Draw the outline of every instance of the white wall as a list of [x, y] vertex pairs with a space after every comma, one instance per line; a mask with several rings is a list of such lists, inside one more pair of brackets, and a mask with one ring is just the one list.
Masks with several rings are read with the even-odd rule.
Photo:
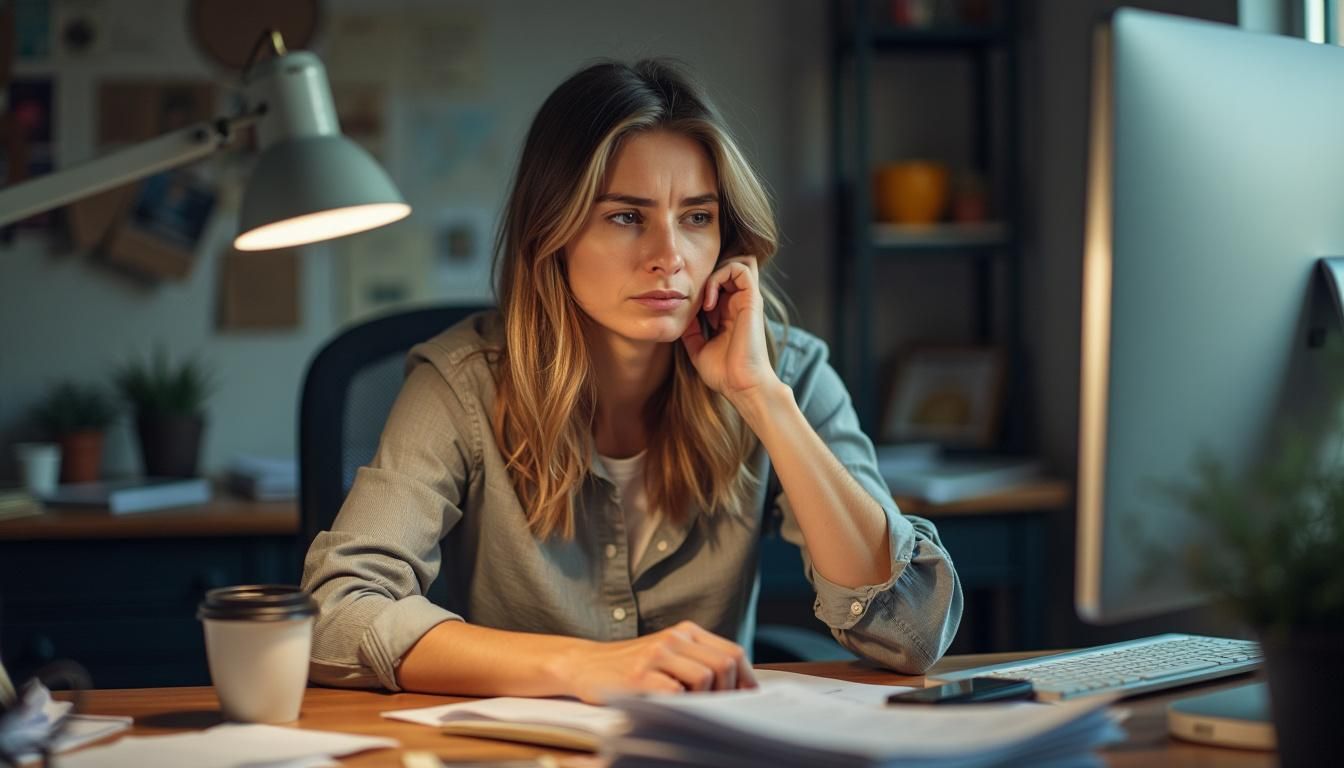
[[[686, 62], [706, 83], [774, 193], [787, 241], [780, 262], [792, 278], [786, 285], [798, 308], [801, 324], [824, 331], [829, 291], [824, 288], [830, 249], [825, 107], [827, 34], [824, 7], [818, 0], [646, 3], [613, 2], [558, 3], [541, 0], [438, 2], [348, 0], [323, 4], [327, 12], [366, 10], [395, 15], [416, 8], [450, 8], [481, 15], [483, 21], [485, 78], [475, 104], [490, 110], [496, 118], [499, 173], [465, 188], [449, 187], [427, 205], [475, 205], [497, 210], [529, 119], [549, 91], [565, 76], [597, 57], [674, 56]], [[339, 275], [325, 247], [313, 247], [302, 258], [301, 324], [296, 330], [277, 333], [220, 333], [214, 329], [216, 269], [231, 226], [219, 220], [202, 242], [196, 267], [188, 280], [145, 289], [98, 266], [85, 254], [51, 253], [47, 239], [22, 238], [0, 252], [0, 479], [14, 477], [8, 444], [24, 435], [28, 410], [53, 381], [68, 377], [105, 383], [113, 366], [159, 342], [175, 354], [197, 353], [217, 369], [220, 388], [209, 404], [210, 423], [202, 459], [207, 470], [216, 471], [238, 453], [291, 454], [295, 449], [295, 414], [301, 375], [312, 352], [340, 325]], [[93, 148], [95, 87], [102, 77], [191, 78], [215, 74], [187, 39], [184, 0], [119, 0], [115, 7], [156, 42], [154, 55], [114, 54], [58, 62], [57, 149], [62, 163], [88, 156]], [[109, 475], [137, 470], [133, 437], [125, 424], [113, 432], [104, 466]]]

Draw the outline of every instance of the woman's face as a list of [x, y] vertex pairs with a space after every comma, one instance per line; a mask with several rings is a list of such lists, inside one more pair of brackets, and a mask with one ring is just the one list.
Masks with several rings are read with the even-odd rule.
[[655, 131], [628, 135], [612, 159], [607, 178], [581, 231], [564, 249], [570, 290], [586, 314], [607, 331], [631, 341], [675, 342], [695, 319], [700, 305], [702, 288], [715, 267], [721, 249], [717, 177], [707, 150], [697, 140], [678, 133]]

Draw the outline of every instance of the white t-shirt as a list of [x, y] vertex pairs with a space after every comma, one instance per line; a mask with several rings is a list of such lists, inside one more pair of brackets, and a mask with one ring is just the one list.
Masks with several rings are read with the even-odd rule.
[[657, 515], [649, 511], [647, 491], [644, 478], [646, 450], [628, 458], [619, 459], [598, 455], [617, 488], [618, 496], [625, 523], [629, 554], [629, 565], [632, 571], [648, 547], [657, 526]]

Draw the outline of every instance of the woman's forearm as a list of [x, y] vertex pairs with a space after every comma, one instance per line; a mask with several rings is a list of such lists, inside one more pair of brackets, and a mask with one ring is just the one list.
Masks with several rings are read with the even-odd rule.
[[735, 398], [733, 403], [764, 446], [798, 522], [815, 569], [828, 580], [843, 587], [855, 587], [886, 582], [891, 576], [890, 551], [887, 520], [881, 506], [866, 492], [837, 459], [800, 410], [788, 385], [778, 382], [747, 396]]
[[738, 646], [686, 620], [651, 634], [624, 640], [601, 642], [561, 636], [504, 631], [449, 620], [432, 628], [405, 654], [398, 671], [398, 683], [405, 690], [475, 696], [543, 696], [568, 695], [599, 704], [612, 696], [641, 692], [677, 692], [685, 690], [729, 690], [757, 685], [745, 652]]
[[432, 628], [404, 655], [398, 671], [398, 682], [404, 690], [471, 696], [540, 696], [572, 695], [572, 686], [559, 660], [578, 647], [591, 641], [562, 636], [505, 631], [456, 621], [445, 621]]

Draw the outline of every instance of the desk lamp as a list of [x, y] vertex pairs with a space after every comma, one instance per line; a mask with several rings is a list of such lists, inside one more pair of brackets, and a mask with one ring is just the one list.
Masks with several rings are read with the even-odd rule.
[[[0, 189], [0, 226], [205, 157], [231, 144], [243, 128], [254, 124], [261, 153], [244, 191], [235, 249], [247, 251], [291, 247], [335, 238], [385, 225], [406, 217], [411, 210], [387, 175], [367, 152], [341, 135], [324, 67], [316, 55], [305, 51], [287, 52], [279, 33], [271, 30], [258, 39], [242, 78], [244, 105], [239, 115], [202, 122], [35, 179]], [[272, 57], [258, 60], [269, 42]]]

